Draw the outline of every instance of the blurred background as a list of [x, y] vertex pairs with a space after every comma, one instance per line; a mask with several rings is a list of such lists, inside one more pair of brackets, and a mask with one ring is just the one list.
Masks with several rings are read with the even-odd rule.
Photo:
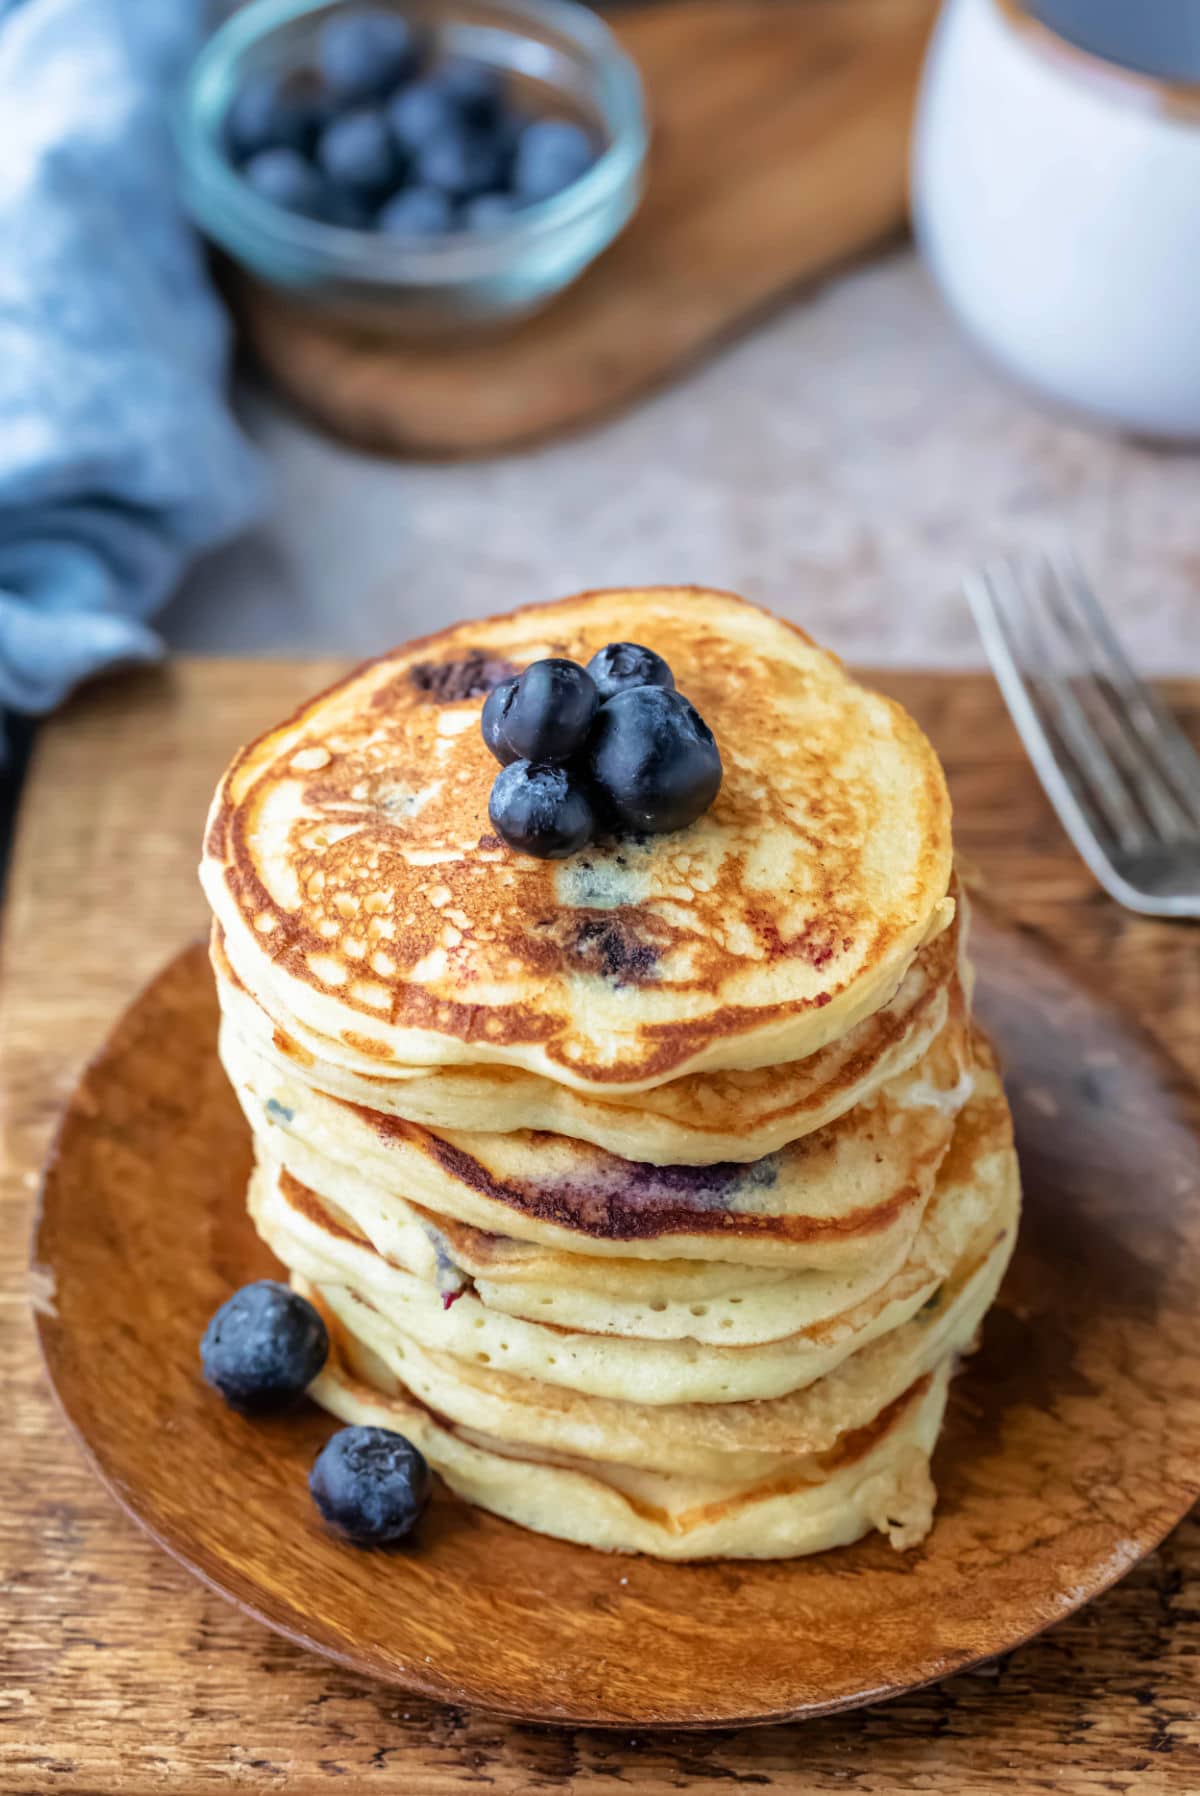
[[0, 319], [0, 699], [10, 719], [52, 709], [82, 678], [166, 651], [361, 656], [453, 620], [595, 585], [690, 581], [736, 589], [785, 613], [855, 662], [957, 667], [983, 660], [959, 587], [965, 570], [1001, 550], [1069, 541], [1117, 603], [1138, 662], [1149, 670], [1200, 669], [1200, 531], [1193, 443], [1200, 438], [1200, 331], [1197, 327], [1200, 9], [1184, 0], [945, 0], [726, 0], [660, 0], [588, 8], [563, 0], [398, 0], [390, 7], [269, 0], [215, 10], [184, 0], [149, 10], [101, 0], [0, 3], [0, 104], [7, 147], [0, 197], [8, 247]]

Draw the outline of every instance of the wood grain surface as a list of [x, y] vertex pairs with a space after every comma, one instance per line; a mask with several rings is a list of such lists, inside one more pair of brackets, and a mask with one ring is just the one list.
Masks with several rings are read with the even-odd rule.
[[[995, 1791], [1193, 1791], [1200, 1783], [1196, 1682], [1200, 1648], [1200, 1529], [1192, 1519], [1108, 1595], [996, 1665], [867, 1712], [758, 1732], [649, 1736], [524, 1727], [402, 1696], [288, 1646], [193, 1581], [122, 1517], [69, 1442], [41, 1377], [24, 1295], [25, 1238], [39, 1163], [63, 1098], [125, 1000], [204, 919], [193, 876], [198, 818], [229, 749], [337, 671], [327, 664], [182, 663], [165, 674], [132, 676], [78, 700], [40, 739], [23, 814], [6, 914], [1, 1042], [5, 1115], [0, 1370], [8, 1404], [5, 1454], [0, 1455], [0, 1563], [4, 1592], [0, 1656], [0, 1789], [84, 1792], [285, 1788], [302, 1796], [334, 1779], [433, 1796], [461, 1790], [698, 1791], [717, 1783], [792, 1792]], [[960, 845], [995, 899], [1105, 980], [1194, 1073], [1200, 1070], [1200, 966], [1194, 930], [1125, 916], [1092, 887], [1043, 799], [987, 678], [907, 675], [879, 679], [919, 715], [948, 763]], [[1167, 688], [1200, 736], [1200, 688]]]
[[523, 1530], [464, 1502], [439, 1484], [414, 1542], [386, 1559], [349, 1550], [322, 1526], [307, 1496], [307, 1470], [334, 1425], [313, 1406], [269, 1425], [229, 1413], [202, 1382], [196, 1344], [217, 1304], [252, 1278], [285, 1276], [247, 1222], [250, 1132], [216, 1055], [218, 1006], [203, 942], [187, 947], [136, 998], [75, 1090], [49, 1160], [32, 1252], [42, 1350], [60, 1402], [111, 1490], [173, 1555], [288, 1637], [411, 1692], [532, 1721], [691, 1728], [804, 1718], [910, 1690], [1010, 1649], [1108, 1587], [1192, 1507], [1200, 1480], [1200, 1094], [1135, 1020], [1035, 941], [977, 906], [972, 934], [978, 1005], [1005, 1065], [1025, 1192], [1017, 1251], [977, 1353], [956, 1378], [934, 1464], [939, 1499], [934, 1532], [919, 1550], [900, 1557], [878, 1536], [809, 1560], [678, 1565], [599, 1553]]
[[908, 124], [934, 0], [651, 0], [615, 15], [613, 26], [642, 71], [653, 133], [648, 192], [627, 233], [571, 289], [536, 318], [503, 333], [454, 343], [410, 343], [346, 329], [239, 275], [228, 286], [246, 342], [281, 390], [320, 426], [360, 446], [383, 452], [463, 456], [493, 453], [595, 420], [659, 385], [785, 293], [896, 232], [905, 220]]

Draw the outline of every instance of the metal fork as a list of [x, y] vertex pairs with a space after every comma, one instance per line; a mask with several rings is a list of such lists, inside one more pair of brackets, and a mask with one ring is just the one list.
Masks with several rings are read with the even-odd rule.
[[1092, 588], [1074, 559], [1047, 554], [997, 561], [966, 580], [966, 592], [997, 681], [1038, 776], [1079, 853], [1103, 887], [1122, 905], [1146, 915], [1200, 918], [1200, 758], [1158, 698], [1135, 674]]

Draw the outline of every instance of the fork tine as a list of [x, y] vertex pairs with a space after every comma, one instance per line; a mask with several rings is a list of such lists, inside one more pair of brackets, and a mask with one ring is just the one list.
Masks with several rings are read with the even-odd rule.
[[1102, 884], [1111, 884], [1112, 856], [1117, 847], [1113, 831], [1086, 791], [1069, 779], [1061, 763], [1043, 709], [1026, 676], [1024, 653], [1003, 599], [998, 595], [997, 584], [1011, 588], [1014, 576], [1011, 566], [1000, 562], [967, 577], [965, 589], [987, 655], [1007, 705], [1036, 772], [1080, 855]]
[[1151, 844], [1150, 833], [1131, 798], [1105, 741], [1099, 734], [1064, 673], [1040, 581], [1028, 577], [1016, 563], [1006, 565], [1005, 590], [1033, 652], [1025, 661], [1026, 678], [1034, 694], [1044, 694], [1068, 767], [1107, 822], [1120, 848], [1131, 855], [1142, 851]]
[[1106, 660], [1110, 684], [1119, 697], [1123, 719], [1157, 767], [1173, 798], [1193, 829], [1200, 827], [1200, 758], [1172, 715], [1150, 687], [1140, 679], [1127, 658], [1109, 618], [1074, 556], [1062, 556], [1054, 564], [1064, 590], [1074, 601], [1085, 628], [1090, 628], [1092, 641]]
[[1097, 667], [1097, 644], [1090, 617], [1084, 615], [1076, 602], [1077, 588], [1065, 582], [1060, 564], [1047, 555], [1039, 568], [1038, 587], [1040, 600], [1071, 656], [1070, 690], [1108, 748], [1129, 791], [1152, 826], [1154, 834], [1166, 845], [1196, 839], [1197, 827], [1153, 757], [1141, 733], [1133, 727], [1122, 694], [1117, 691], [1107, 666]]

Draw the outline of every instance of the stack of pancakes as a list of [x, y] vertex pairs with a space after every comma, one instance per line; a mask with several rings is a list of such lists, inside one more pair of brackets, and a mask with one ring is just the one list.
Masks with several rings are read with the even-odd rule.
[[[1007, 1108], [989, 1047], [970, 1020], [964, 908], [952, 880], [949, 803], [935, 754], [906, 713], [858, 685], [806, 636], [733, 597], [689, 588], [596, 593], [447, 631], [369, 663], [239, 755], [217, 789], [201, 873], [214, 914], [213, 953], [223, 1015], [221, 1054], [254, 1133], [257, 1161], [248, 1199], [258, 1230], [329, 1321], [334, 1351], [312, 1394], [338, 1417], [402, 1431], [459, 1494], [528, 1527], [589, 1545], [680, 1558], [806, 1554], [882, 1529], [900, 1547], [924, 1536], [935, 1500], [928, 1467], [952, 1376], [997, 1288], [1013, 1245], [1020, 1197]], [[485, 691], [538, 657], [561, 654], [581, 662], [619, 638], [655, 648], [716, 733], [726, 774], [714, 806], [683, 832], [599, 844], [557, 863], [515, 854], [491, 833], [486, 810], [494, 766], [478, 729]]]

